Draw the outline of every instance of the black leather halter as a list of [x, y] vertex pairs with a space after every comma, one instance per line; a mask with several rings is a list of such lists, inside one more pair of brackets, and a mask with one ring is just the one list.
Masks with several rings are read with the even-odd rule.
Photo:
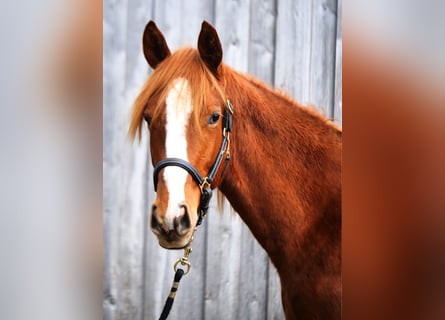
[[157, 190], [158, 177], [160, 170], [168, 166], [177, 166], [187, 171], [198, 185], [201, 192], [200, 203], [198, 209], [198, 217], [197, 226], [200, 225], [208, 210], [210, 201], [212, 196], [212, 192], [211, 185], [218, 171], [225, 154], [224, 168], [222, 174], [224, 173], [230, 159], [230, 143], [229, 134], [232, 128], [232, 123], [233, 107], [230, 101], [227, 100], [223, 118], [223, 140], [216, 159], [207, 176], [203, 177], [193, 165], [183, 159], [175, 158], [167, 158], [158, 162], [154, 167], [153, 177], [155, 193]]

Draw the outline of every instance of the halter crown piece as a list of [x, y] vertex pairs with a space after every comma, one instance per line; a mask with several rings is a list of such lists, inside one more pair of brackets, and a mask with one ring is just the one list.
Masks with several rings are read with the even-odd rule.
[[214, 163], [210, 169], [207, 176], [203, 177], [193, 165], [183, 159], [175, 158], [167, 158], [158, 162], [154, 167], [153, 178], [155, 192], [157, 189], [159, 171], [168, 166], [177, 166], [187, 171], [198, 185], [201, 192], [200, 203], [198, 209], [198, 220], [196, 226], [200, 225], [205, 217], [209, 208], [209, 203], [212, 196], [212, 192], [211, 185], [218, 171], [224, 156], [225, 156], [224, 167], [221, 175], [223, 175], [230, 159], [230, 140], [229, 135], [232, 128], [232, 124], [233, 106], [229, 100], [227, 99], [223, 117], [223, 131], [222, 129], [223, 139], [218, 154]]

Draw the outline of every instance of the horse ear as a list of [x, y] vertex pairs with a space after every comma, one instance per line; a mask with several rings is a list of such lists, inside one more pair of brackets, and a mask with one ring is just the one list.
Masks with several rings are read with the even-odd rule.
[[220, 41], [215, 28], [206, 21], [203, 21], [200, 32], [198, 40], [198, 50], [201, 58], [207, 66], [213, 73], [216, 77], [218, 68], [221, 63], [222, 59], [222, 49]]
[[144, 55], [149, 65], [154, 69], [166, 58], [171, 55], [170, 51], [163, 35], [158, 28], [154, 22], [151, 19], [146, 26], [143, 35], [143, 49]]

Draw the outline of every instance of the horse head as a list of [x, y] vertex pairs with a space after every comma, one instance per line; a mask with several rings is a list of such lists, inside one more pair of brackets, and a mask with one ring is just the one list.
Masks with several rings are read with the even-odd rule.
[[222, 49], [216, 30], [208, 23], [204, 21], [198, 39], [198, 49], [187, 48], [171, 53], [163, 35], [151, 20], [146, 26], [143, 36], [143, 52], [148, 63], [154, 70], [136, 101], [144, 107], [139, 110], [136, 106], [132, 121], [133, 134], [143, 118], [147, 122], [150, 133], [150, 147], [152, 162], [154, 168], [154, 187], [157, 192], [155, 200], [151, 207], [151, 229], [157, 237], [161, 246], [170, 249], [183, 248], [189, 243], [196, 225], [200, 222], [200, 214], [208, 203], [211, 190], [219, 185], [224, 165], [220, 165], [222, 157], [228, 156], [229, 142], [228, 136], [231, 123], [231, 115], [227, 111], [227, 102], [221, 86]]

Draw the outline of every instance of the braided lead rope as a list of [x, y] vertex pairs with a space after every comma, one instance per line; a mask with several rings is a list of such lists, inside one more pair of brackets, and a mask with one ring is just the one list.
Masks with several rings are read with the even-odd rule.
[[[159, 320], [166, 320], [172, 307], [176, 293], [178, 289], [181, 278], [185, 275], [190, 271], [191, 265], [188, 259], [189, 256], [192, 251], [192, 244], [197, 227], [195, 227], [190, 240], [188, 244], [184, 249], [184, 255], [176, 261], [174, 265], [174, 269], [175, 273], [173, 283], [169, 294], [167, 298]], [[178, 263], [186, 267], [185, 272], [183, 268], [178, 268]]]
[[171, 309], [173, 304], [177, 289], [178, 289], [179, 283], [181, 279], [184, 274], [184, 270], [180, 268], [178, 268], [175, 274], [173, 283], [171, 288], [170, 293], [166, 300], [163, 310], [159, 319], [160, 320], [166, 320]]

